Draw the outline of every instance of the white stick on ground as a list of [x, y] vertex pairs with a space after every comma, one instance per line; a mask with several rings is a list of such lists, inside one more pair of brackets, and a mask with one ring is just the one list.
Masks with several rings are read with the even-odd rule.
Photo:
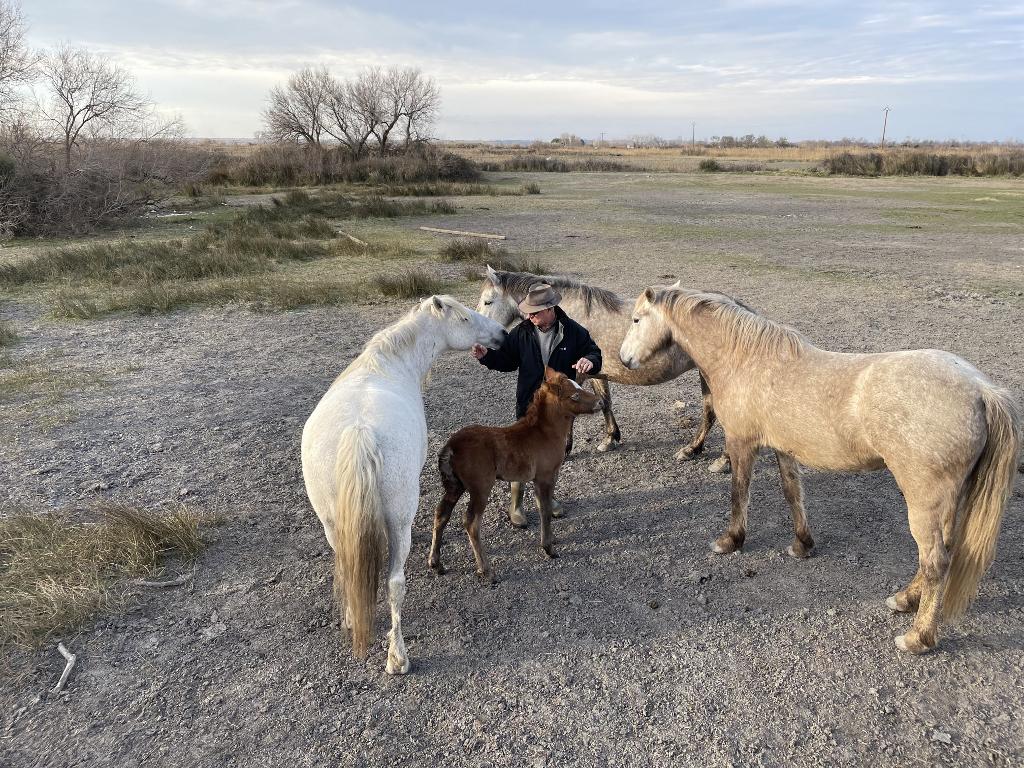
[[57, 648], [60, 653], [67, 661], [66, 665], [57, 684], [52, 691], [53, 694], [59, 694], [63, 689], [71, 672], [75, 665], [77, 656], [73, 653], [69, 652], [61, 641]]
[[192, 575], [185, 573], [173, 579], [165, 581], [151, 581], [139, 579], [134, 582], [138, 585], [146, 587], [161, 588], [179, 586], [184, 584], [191, 580]]
[[344, 236], [353, 242], [364, 247], [368, 246], [368, 243], [342, 230], [338, 230], [338, 233]]
[[490, 234], [456, 230], [437, 228], [425, 226], [420, 226], [419, 229], [421, 230], [440, 233], [499, 240], [505, 240], [507, 236], [498, 234]]

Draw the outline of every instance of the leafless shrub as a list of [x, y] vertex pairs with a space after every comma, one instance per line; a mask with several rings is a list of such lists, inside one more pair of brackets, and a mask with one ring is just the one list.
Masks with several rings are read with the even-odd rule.
[[0, 0], [0, 122], [11, 118], [17, 107], [17, 87], [31, 80], [34, 74], [34, 69], [40, 57], [28, 48], [25, 42], [26, 26], [19, 6], [6, 0]]

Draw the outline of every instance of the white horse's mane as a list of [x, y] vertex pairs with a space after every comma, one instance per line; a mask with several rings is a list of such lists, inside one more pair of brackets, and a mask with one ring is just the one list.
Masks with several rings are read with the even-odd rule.
[[360, 355], [338, 376], [339, 380], [359, 370], [365, 370], [377, 374], [382, 374], [386, 363], [396, 359], [412, 346], [422, 330], [421, 320], [428, 315], [439, 318], [447, 311], [460, 320], [470, 318], [466, 308], [450, 295], [437, 295], [425, 299], [394, 323], [377, 332], [367, 343]]

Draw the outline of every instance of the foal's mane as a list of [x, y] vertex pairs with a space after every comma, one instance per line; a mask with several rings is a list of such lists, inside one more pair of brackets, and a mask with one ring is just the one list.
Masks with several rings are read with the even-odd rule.
[[622, 313], [625, 309], [625, 301], [612, 291], [587, 285], [574, 278], [561, 275], [537, 275], [526, 272], [495, 271], [500, 283], [500, 287], [520, 300], [526, 296], [531, 286], [538, 282], [545, 282], [564, 293], [571, 292], [578, 294], [584, 303], [585, 312], [589, 315], [595, 305], [609, 312]]
[[728, 331], [730, 349], [768, 356], [782, 355], [792, 358], [800, 357], [809, 346], [809, 342], [795, 329], [763, 316], [733, 297], [715, 292], [695, 292], [684, 289], [666, 289], [656, 294], [654, 304], [662, 303], [673, 316], [685, 313], [704, 313], [725, 325]]
[[[437, 317], [441, 316], [447, 307], [458, 319], [469, 318], [466, 308], [451, 296], [441, 295], [425, 299], [396, 322], [382, 329], [373, 335], [360, 354], [337, 378], [341, 379], [362, 368], [376, 374], [384, 373], [383, 364], [388, 361], [397, 359], [402, 353], [413, 345], [421, 330], [419, 319], [426, 313], [430, 313]], [[444, 306], [439, 310], [433, 302], [436, 297]]]

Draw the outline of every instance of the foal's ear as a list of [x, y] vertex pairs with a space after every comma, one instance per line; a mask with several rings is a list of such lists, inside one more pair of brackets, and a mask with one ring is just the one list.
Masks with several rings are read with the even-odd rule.
[[553, 369], [549, 366], [546, 366], [544, 380], [548, 383], [554, 384], [558, 382], [559, 377], [563, 375]]

